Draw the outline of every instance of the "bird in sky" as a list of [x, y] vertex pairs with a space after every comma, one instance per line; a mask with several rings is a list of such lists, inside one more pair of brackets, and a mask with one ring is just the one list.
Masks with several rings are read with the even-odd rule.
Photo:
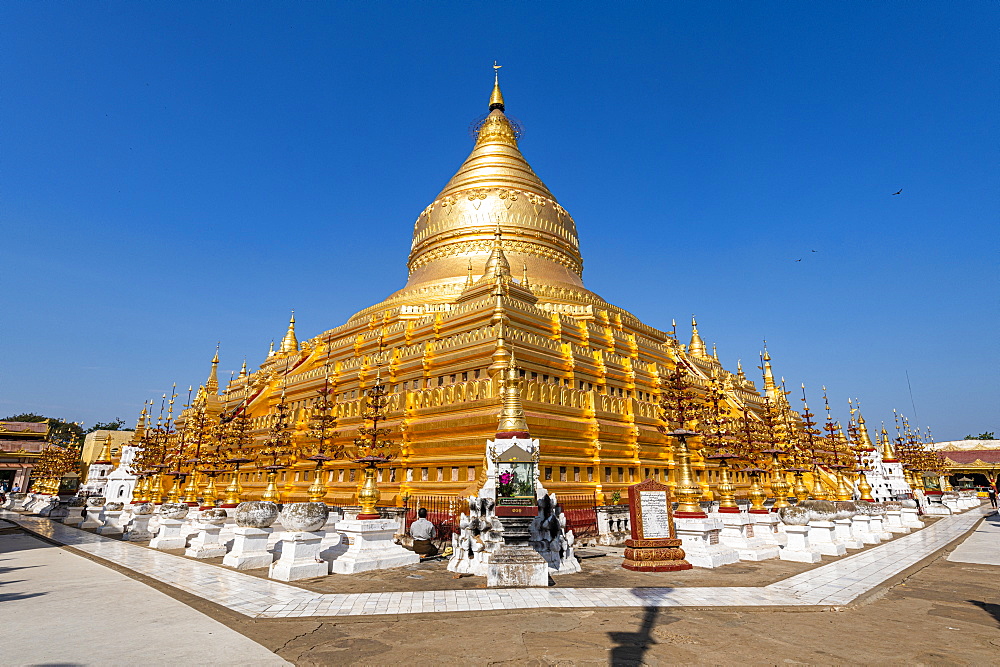
[[902, 189], [901, 189], [894, 193], [893, 192], [893, 196], [898, 195], [900, 195], [902, 193]]
[[800, 259], [802, 258], [795, 260], [796, 262], [800, 262], [804, 260]]
[[811, 250], [811, 252], [815, 253], [819, 251], [816, 250], [815, 249]]

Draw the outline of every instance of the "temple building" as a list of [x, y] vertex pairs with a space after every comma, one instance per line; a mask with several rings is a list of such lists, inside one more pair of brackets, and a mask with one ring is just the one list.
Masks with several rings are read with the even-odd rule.
[[[574, 220], [527, 162], [519, 147], [519, 127], [507, 117], [499, 83], [495, 80], [486, 115], [478, 125], [473, 151], [414, 223], [406, 285], [382, 301], [359, 311], [345, 323], [300, 342], [293, 315], [283, 339], [255, 372], [244, 370], [220, 393], [214, 358], [210, 377], [198, 394], [210, 412], [247, 410], [258, 439], [265, 437], [277, 404], [284, 400], [293, 413], [297, 442], [307, 442], [313, 403], [327, 381], [335, 388], [338, 443], [349, 446], [361, 421], [365, 393], [379, 373], [390, 393], [386, 425], [399, 446], [399, 456], [379, 473], [383, 502], [415, 494], [461, 495], [474, 486], [484, 467], [483, 443], [495, 436], [501, 400], [497, 375], [514, 352], [522, 373], [521, 399], [532, 436], [542, 442], [539, 465], [541, 482], [550, 492], [594, 494], [598, 502], [645, 478], [672, 483], [672, 450], [659, 428], [658, 393], [663, 375], [677, 363], [685, 364], [704, 388], [713, 376], [722, 382], [732, 406], [760, 413], [765, 398], [742, 372], [727, 371], [703, 341], [693, 317], [690, 341], [686, 344], [585, 288], [583, 260]], [[356, 464], [341, 458], [323, 467], [329, 502], [352, 503], [360, 480]], [[281, 471], [278, 483], [284, 500], [305, 500], [316, 466], [304, 459]], [[266, 478], [249, 464], [240, 477], [249, 497], [258, 497]], [[784, 402], [784, 393], [775, 389], [768, 356], [764, 391]], [[712, 472], [699, 461], [694, 472], [706, 493]]]
[[50, 426], [49, 422], [0, 421], [0, 486], [11, 490], [15, 488], [24, 491], [28, 489], [35, 461], [47, 445]]
[[1000, 440], [971, 439], [967, 440], [938, 442], [932, 445], [943, 457], [946, 469], [945, 473], [951, 486], [956, 489], [983, 487], [1000, 484]]

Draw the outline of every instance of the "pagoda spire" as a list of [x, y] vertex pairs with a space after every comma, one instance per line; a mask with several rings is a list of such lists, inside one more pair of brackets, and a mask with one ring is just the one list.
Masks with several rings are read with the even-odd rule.
[[112, 460], [111, 448], [112, 438], [110, 431], [106, 436], [104, 442], [101, 452], [94, 462], [96, 464], [110, 464]]
[[863, 448], [871, 450], [874, 450], [874, 446], [868, 433], [865, 420], [859, 409], [858, 410], [858, 416], [857, 421], [859, 437]]
[[246, 378], [248, 374], [247, 370], [246, 359], [244, 358], [242, 366], [237, 379], [242, 379]]
[[217, 343], [215, 354], [211, 362], [211, 370], [204, 386], [206, 391], [211, 394], [218, 394], [219, 385], [218, 380], [217, 370], [219, 362], [219, 349], [220, 345]]
[[298, 352], [299, 347], [295, 332], [295, 323], [294, 310], [292, 310], [288, 329], [280, 345], [279, 352], [283, 354]]
[[763, 372], [765, 394], [774, 399], [776, 394], [776, 386], [773, 375], [771, 364], [771, 358], [767, 349], [765, 339], [763, 350], [761, 357], [762, 364], [761, 369]]
[[694, 315], [692, 315], [692, 333], [688, 349], [688, 354], [700, 359], [707, 359], [705, 344], [698, 331], [696, 319]]
[[496, 434], [496, 438], [530, 438], [520, 395], [521, 378], [520, 371], [512, 349], [507, 358], [507, 363], [502, 376], [502, 407]]
[[746, 378], [743, 368], [742, 369], [741, 359], [738, 359], [737, 364], [737, 377], [741, 380], [745, 380]]
[[491, 253], [486, 264], [482, 280], [492, 279], [494, 283], [502, 282], [507, 282], [511, 279], [510, 265], [503, 250], [502, 241], [502, 232], [499, 222], [494, 232], [494, 241]]
[[881, 430], [881, 443], [880, 441], [881, 454], [883, 462], [897, 462], [896, 456], [894, 451], [886, 429], [883, 422]]
[[504, 111], [504, 100], [499, 86], [498, 75], [499, 70], [502, 66], [498, 65], [496, 61], [494, 61], [495, 79], [494, 86], [491, 94], [489, 108], [490, 111], [497, 110]]

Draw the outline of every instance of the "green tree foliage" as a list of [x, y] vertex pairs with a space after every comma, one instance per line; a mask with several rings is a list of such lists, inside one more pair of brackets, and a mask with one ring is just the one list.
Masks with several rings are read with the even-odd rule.
[[978, 435], [968, 435], [964, 438], [967, 440], [992, 440], [996, 439], [994, 432], [985, 432]]

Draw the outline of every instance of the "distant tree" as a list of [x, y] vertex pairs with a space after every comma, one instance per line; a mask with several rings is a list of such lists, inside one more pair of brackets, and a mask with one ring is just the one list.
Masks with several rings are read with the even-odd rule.
[[117, 418], [116, 420], [109, 422], [98, 422], [84, 431], [86, 433], [90, 433], [98, 430], [121, 431], [135, 431], [131, 428], [124, 428], [125, 422], [122, 418]]
[[978, 435], [968, 435], [964, 438], [967, 440], [992, 440], [996, 439], [994, 432], [985, 432]]

